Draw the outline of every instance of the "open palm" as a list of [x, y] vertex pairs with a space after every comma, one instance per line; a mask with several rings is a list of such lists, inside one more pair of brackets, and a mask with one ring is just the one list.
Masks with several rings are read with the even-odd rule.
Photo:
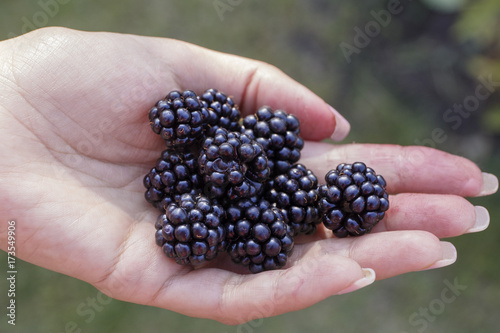
[[[471, 205], [462, 197], [493, 193], [496, 187], [493, 176], [483, 176], [494, 184], [484, 185], [481, 170], [465, 159], [427, 148], [384, 145], [333, 145], [315, 142], [332, 134], [347, 133], [348, 125], [337, 115], [337, 125], [331, 109], [318, 97], [271, 66], [258, 62], [212, 51], [174, 40], [105, 33], [89, 33], [49, 27], [0, 44], [0, 139], [2, 143], [0, 165], [0, 217], [2, 221], [15, 220], [17, 224], [17, 256], [31, 263], [87, 281], [105, 293], [118, 299], [165, 308], [192, 316], [209, 318], [233, 324], [304, 308], [334, 294], [351, 291], [373, 282], [374, 278], [384, 278], [412, 271], [447, 265], [455, 261], [456, 253], [451, 243], [439, 242], [439, 238], [485, 229], [488, 221], [487, 211]], [[386, 178], [391, 196], [391, 210], [371, 234], [355, 239], [335, 239], [321, 228], [314, 236], [300, 237], [286, 269], [251, 275], [232, 264], [226, 255], [199, 270], [178, 265], [164, 256], [154, 241], [154, 225], [158, 212], [143, 200], [142, 178], [160, 155], [164, 145], [148, 126], [148, 108], [172, 89], [191, 89], [200, 92], [212, 86], [234, 96], [243, 111], [249, 113], [266, 104], [296, 114], [302, 122], [302, 134], [307, 141], [303, 153], [303, 162], [321, 177], [340, 162], [364, 161]], [[6, 251], [7, 223], [0, 225], [1, 248]]]

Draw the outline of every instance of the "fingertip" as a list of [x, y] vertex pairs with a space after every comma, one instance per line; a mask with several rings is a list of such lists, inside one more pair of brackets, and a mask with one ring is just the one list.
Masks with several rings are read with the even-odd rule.
[[340, 295], [352, 292], [367, 286], [375, 282], [376, 278], [376, 274], [374, 270], [370, 268], [363, 268], [362, 271], [363, 277], [359, 279], [354, 282], [348, 287], [344, 289], [337, 293], [337, 295]]
[[330, 137], [332, 140], [337, 141], [341, 141], [345, 139], [349, 133], [350, 131], [350, 124], [336, 109], [329, 105], [328, 106], [328, 107], [333, 114], [334, 115], [335, 125], [334, 130]]
[[499, 187], [499, 183], [498, 178], [494, 175], [489, 173], [483, 172], [482, 173], [482, 184], [481, 188], [479, 192], [476, 196], [487, 196], [493, 194], [497, 192]]
[[467, 233], [474, 233], [483, 231], [487, 229], [490, 223], [490, 216], [488, 211], [485, 207], [479, 206], [475, 206], [474, 209], [475, 213], [475, 217], [473, 226], [469, 228], [466, 232]]
[[440, 243], [442, 251], [442, 257], [429, 266], [426, 267], [422, 270], [427, 270], [439, 268], [448, 266], [456, 262], [457, 258], [457, 251], [455, 247], [452, 243], [444, 241], [441, 241]]

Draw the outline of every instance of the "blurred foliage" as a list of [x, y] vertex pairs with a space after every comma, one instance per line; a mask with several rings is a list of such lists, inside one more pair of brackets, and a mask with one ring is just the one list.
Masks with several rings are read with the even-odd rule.
[[[37, 27], [52, 25], [95, 31], [110, 31], [175, 38], [225, 52], [233, 53], [271, 63], [308, 87], [345, 115], [352, 125], [352, 131], [346, 142], [392, 143], [405, 145], [423, 144], [470, 158], [485, 170], [500, 176], [500, 58], [500, 3], [496, 0], [401, 0], [399, 13], [390, 16], [368, 42], [347, 60], [341, 48], [342, 43], [356, 46], [356, 28], [364, 31], [380, 19], [389, 2], [380, 0], [339, 1], [331, 0], [220, 1], [230, 4], [230, 10], [218, 14], [213, 0], [198, 1], [148, 0], [143, 1], [53, 0], [3, 0], [0, 4], [0, 40]], [[423, 327], [411, 325], [410, 316], [440, 297], [445, 281], [457, 280], [468, 288], [433, 319], [422, 332], [497, 332], [496, 316], [500, 305], [500, 270], [495, 254], [500, 252], [500, 227], [496, 222], [500, 216], [499, 194], [491, 197], [473, 199], [472, 203], [488, 207], [493, 221], [487, 232], [452, 239], [460, 254], [457, 263], [444, 269], [408, 274], [382, 281], [355, 293], [330, 298], [308, 309], [250, 323], [240, 327], [230, 327], [208, 320], [190, 318], [173, 312], [113, 300], [101, 308], [90, 322], [76, 310], [99, 292], [86, 283], [22, 262], [18, 270], [18, 327], [6, 327], [5, 318], [0, 321], [0, 332], [63, 332], [67, 323], [73, 321], [82, 332], [122, 332], [153, 331], [176, 332], [362, 332], [416, 332]], [[473, 96], [483, 77], [499, 83], [491, 94], [456, 129], [444, 117], [447, 110]], [[439, 143], [432, 140], [432, 130], [442, 127], [448, 139]], [[6, 262], [6, 254], [0, 253], [0, 262]]]
[[[500, 78], [500, 37], [498, 33], [500, 29], [500, 2], [493, 0], [479, 0], [468, 4], [453, 27], [454, 37], [463, 43], [467, 43], [476, 50], [467, 61], [466, 66], [468, 72], [472, 77], [479, 73], [491, 73], [494, 78]], [[482, 116], [482, 125], [489, 133], [500, 134], [500, 109], [498, 105], [499, 95], [497, 92], [495, 102], [489, 104], [485, 109]]]

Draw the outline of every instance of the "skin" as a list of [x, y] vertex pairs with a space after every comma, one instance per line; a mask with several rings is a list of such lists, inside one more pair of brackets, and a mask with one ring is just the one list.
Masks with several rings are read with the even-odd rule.
[[[472, 161], [429, 148], [363, 144], [333, 145], [316, 142], [332, 135], [336, 126], [334, 115], [324, 101], [274, 67], [264, 63], [216, 52], [175, 40], [106, 33], [91, 33], [59, 28], [46, 28], [0, 43], [0, 138], [1, 142], [0, 177], [0, 221], [16, 220], [16, 255], [23, 260], [88, 282], [106, 294], [121, 300], [165, 308], [191, 316], [209, 318], [228, 324], [238, 324], [254, 319], [302, 309], [349, 288], [356, 289], [354, 282], [364, 277], [362, 268], [372, 268], [379, 279], [429, 268], [443, 258], [444, 248], [438, 237], [460, 236], [475, 224], [475, 208], [463, 197], [479, 195], [483, 185], [481, 172]], [[294, 253], [285, 269], [252, 275], [222, 256], [202, 269], [181, 266], [166, 258], [154, 241], [154, 223], [158, 214], [143, 198], [142, 179], [164, 148], [162, 141], [148, 127], [147, 112], [154, 103], [172, 89], [203, 91], [209, 87], [215, 87], [233, 96], [244, 112], [249, 113], [263, 105], [284, 109], [298, 116], [302, 124], [302, 135], [307, 140], [302, 161], [320, 177], [341, 162], [363, 160], [386, 178], [392, 204], [387, 216], [371, 234], [358, 238], [335, 239], [322, 228], [313, 236], [297, 238]], [[0, 225], [1, 250], [7, 250], [7, 222]]]

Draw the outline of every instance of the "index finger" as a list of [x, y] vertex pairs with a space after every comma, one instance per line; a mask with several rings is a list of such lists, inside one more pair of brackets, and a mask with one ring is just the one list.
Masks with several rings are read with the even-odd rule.
[[110, 112], [110, 104], [112, 110], [126, 115], [127, 122], [147, 119], [144, 114], [158, 99], [164, 97], [169, 91], [190, 89], [199, 94], [210, 88], [215, 88], [233, 97], [244, 115], [255, 113], [260, 106], [267, 105], [275, 109], [282, 109], [297, 116], [301, 122], [301, 133], [304, 139], [316, 141], [331, 137], [335, 140], [341, 140], [349, 133], [350, 125], [341, 115], [318, 96], [273, 66], [262, 62], [215, 51], [177, 40], [123, 34], [87, 32], [58, 28], [44, 28], [2, 43], [3, 49], [14, 50], [15, 55], [9, 56], [16, 59], [16, 67], [24, 68], [24, 74], [12, 78], [27, 97], [38, 105], [41, 93], [46, 101], [50, 95], [50, 104], [46, 108], [52, 108], [54, 103], [61, 109], [71, 104], [71, 114], [79, 114], [81, 109], [87, 115], [92, 112], [100, 115], [85, 125], [97, 127], [96, 120], [102, 121], [103, 114], [116, 119], [116, 114]]
[[[210, 87], [214, 87], [234, 97], [235, 101], [239, 104], [244, 115], [254, 113], [260, 106], [267, 105], [275, 109], [282, 109], [297, 116], [301, 123], [301, 133], [305, 140], [320, 140], [330, 137], [337, 141], [342, 140], [348, 133], [350, 129], [349, 123], [336, 110], [307, 88], [294, 80], [277, 68], [266, 63], [237, 56], [214, 51], [190, 44], [182, 43], [180, 47], [186, 49], [174, 60], [180, 64], [173, 69], [179, 69], [177, 76], [180, 82], [184, 87], [201, 91]], [[190, 71], [184, 71], [185, 67], [192, 67]], [[153, 43], [158, 44], [156, 38]]]

